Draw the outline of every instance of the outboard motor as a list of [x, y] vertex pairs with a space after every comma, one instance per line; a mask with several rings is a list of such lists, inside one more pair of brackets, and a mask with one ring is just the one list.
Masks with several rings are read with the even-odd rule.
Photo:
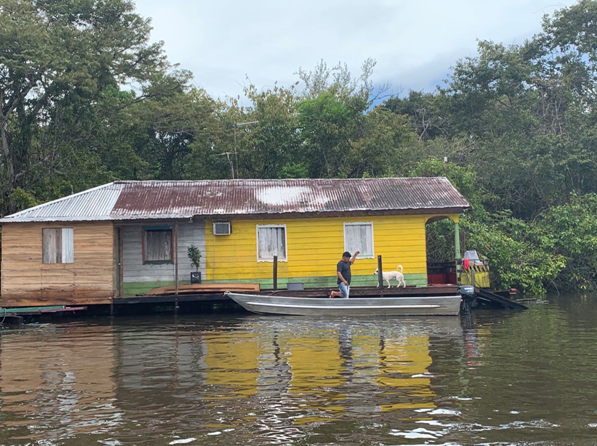
[[475, 291], [474, 287], [471, 285], [460, 285], [458, 289], [459, 294], [460, 294], [467, 297], [474, 298], [476, 294]]
[[469, 314], [474, 306], [476, 295], [475, 288], [471, 285], [461, 285], [458, 289], [459, 294], [462, 294], [461, 311], [464, 314]]

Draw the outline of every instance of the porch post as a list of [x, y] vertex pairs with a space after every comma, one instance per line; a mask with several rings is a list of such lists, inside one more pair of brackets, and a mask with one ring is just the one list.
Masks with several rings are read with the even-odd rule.
[[119, 274], [118, 293], [119, 297], [123, 297], [123, 288], [124, 268], [123, 245], [123, 230], [120, 226], [118, 229], [118, 255], [119, 259], [118, 260]]
[[174, 240], [175, 238], [174, 246], [174, 250], [175, 272], [175, 297], [176, 295], [175, 307], [177, 310], [178, 306], [179, 282], [179, 271], [178, 248], [178, 222], [175, 222], [174, 233]]
[[457, 284], [460, 285], [461, 271], [462, 266], [460, 261], [462, 257], [460, 247], [459, 223], [455, 221], [455, 228], [454, 226], [455, 234], [455, 254], [456, 270], [456, 274]]
[[459, 223], [455, 222], [455, 258], [456, 260], [460, 260], [462, 258], [460, 248], [460, 240], [459, 227]]

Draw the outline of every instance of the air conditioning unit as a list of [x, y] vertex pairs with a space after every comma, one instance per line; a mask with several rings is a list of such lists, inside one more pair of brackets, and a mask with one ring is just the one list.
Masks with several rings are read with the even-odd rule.
[[213, 227], [213, 231], [214, 235], [230, 235], [231, 233], [231, 226], [230, 222], [214, 222]]

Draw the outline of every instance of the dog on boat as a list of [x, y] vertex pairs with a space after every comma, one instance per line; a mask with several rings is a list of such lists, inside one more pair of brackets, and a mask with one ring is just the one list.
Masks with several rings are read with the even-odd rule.
[[[398, 288], [402, 284], [403, 287], [407, 287], [404, 280], [403, 269], [402, 265], [398, 265], [398, 271], [382, 272], [382, 277], [384, 282], [387, 282], [389, 288], [391, 288], [390, 280], [395, 279], [398, 283], [396, 287]], [[379, 269], [375, 269], [374, 275], [379, 275]]]

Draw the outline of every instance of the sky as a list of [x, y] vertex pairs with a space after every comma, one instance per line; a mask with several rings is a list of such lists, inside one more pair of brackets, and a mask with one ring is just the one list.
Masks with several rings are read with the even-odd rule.
[[388, 93], [403, 96], [411, 90], [431, 92], [446, 79], [457, 60], [475, 56], [478, 40], [490, 40], [508, 45], [522, 43], [541, 30], [542, 16], [576, 3], [571, 0], [342, 0], [302, 0], [298, 2], [263, 0], [136, 0], [137, 13], [152, 20], [152, 41], [163, 41], [169, 60], [194, 74], [194, 85], [221, 99], [242, 95], [243, 87], [251, 83], [261, 90], [271, 88], [277, 83], [286, 87], [298, 81], [297, 71], [301, 68], [310, 72], [322, 59], [330, 66], [345, 62], [354, 76], [358, 77], [362, 63], [370, 57], [377, 62], [372, 78], [375, 85], [390, 85]]

